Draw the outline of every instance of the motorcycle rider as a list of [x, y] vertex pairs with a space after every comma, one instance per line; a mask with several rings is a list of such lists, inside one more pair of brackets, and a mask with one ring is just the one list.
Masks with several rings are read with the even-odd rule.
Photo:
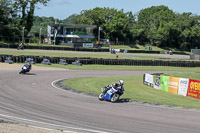
[[31, 63], [28, 63], [26, 64], [22, 67], [26, 67], [27, 68], [27, 72], [29, 72], [30, 71], [32, 66]]
[[30, 72], [32, 66], [31, 63], [28, 63], [28, 66]]
[[23, 42], [21, 42], [18, 47], [18, 50], [21, 49], [23, 50], [24, 49], [23, 46], [24, 48]]
[[29, 63], [25, 64], [22, 68], [22, 70], [18, 73], [21, 74], [25, 74], [25, 73], [30, 71], [32, 66], [31, 67], [31, 63]]
[[123, 84], [124, 86], [124, 81], [122, 80], [120, 80], [119, 83], [115, 83], [112, 85], [108, 85], [105, 87], [104, 94], [111, 88], [113, 87], [114, 89], [118, 89], [122, 90], [122, 95], [124, 90]]
[[122, 90], [122, 94], [124, 90], [123, 84], [124, 86], [124, 81], [122, 80], [120, 80], [119, 83], [115, 83], [113, 87], [113, 88], [117, 89], [117, 88]]

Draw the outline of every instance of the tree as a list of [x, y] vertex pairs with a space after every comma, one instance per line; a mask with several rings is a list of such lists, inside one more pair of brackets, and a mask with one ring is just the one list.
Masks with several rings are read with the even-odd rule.
[[0, 3], [0, 35], [3, 36], [14, 36], [14, 37], [20, 34], [20, 30], [18, 29], [19, 23], [19, 17], [15, 11], [13, 9], [11, 5], [12, 1], [10, 0], [1, 0]]
[[137, 26], [135, 27], [139, 28], [137, 30], [139, 33], [136, 34], [140, 35], [143, 41], [148, 41], [152, 38], [162, 38], [162, 42], [157, 45], [161, 45], [165, 43], [166, 43], [169, 33], [169, 31], [171, 30], [167, 29], [169, 24], [168, 23], [174, 20], [176, 16], [176, 14], [171, 10], [168, 7], [164, 6], [152, 6], [152, 7], [141, 10], [138, 15], [138, 19]]
[[27, 32], [29, 33], [31, 29], [31, 28], [33, 25], [33, 19], [34, 15], [35, 7], [36, 4], [40, 3], [44, 5], [46, 5], [48, 1], [51, 1], [49, 0], [12, 0], [13, 7], [18, 14], [20, 14], [21, 18], [20, 25], [21, 23], [22, 27], [25, 27]]
[[72, 15], [62, 21], [63, 24], [74, 24], [74, 20], [76, 16], [75, 14]]
[[177, 18], [174, 24], [175, 26], [176, 24], [177, 29], [180, 33], [179, 40], [179, 44], [180, 44], [178, 48], [185, 50], [190, 50], [191, 48], [200, 47], [200, 32], [199, 34], [200, 26], [200, 16], [194, 15], [191, 13], [185, 13], [181, 14], [177, 14]]
[[98, 27], [104, 28], [103, 29], [103, 31], [101, 31], [101, 38], [105, 38], [107, 39], [114, 40], [117, 38], [122, 41], [126, 41], [128, 37], [131, 41], [132, 37], [132, 36], [130, 32], [130, 28], [132, 25], [134, 21], [134, 17], [132, 14], [132, 12], [124, 13], [123, 10], [119, 10], [112, 8], [104, 8], [96, 7], [96, 8], [89, 10], [85, 10], [81, 11], [80, 15], [78, 15], [74, 16], [73, 23], [78, 24], [84, 24], [93, 25], [97, 25], [97, 27], [94, 31], [95, 36], [99, 35], [98, 34]]

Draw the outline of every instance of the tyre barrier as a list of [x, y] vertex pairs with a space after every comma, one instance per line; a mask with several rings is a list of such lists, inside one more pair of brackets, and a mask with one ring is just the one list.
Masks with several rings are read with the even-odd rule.
[[118, 65], [137, 66], [164, 66], [183, 67], [200, 67], [200, 62], [196, 61], [170, 61], [152, 60], [141, 60], [123, 59], [112, 59], [94, 58], [81, 58], [73, 57], [75, 58], [63, 57], [57, 57], [39, 56], [26, 56], [22, 55], [20, 56], [4, 55], [0, 55], [0, 62], [5, 62], [5, 61], [7, 57], [11, 57], [15, 64], [16, 63], [25, 63], [26, 59], [28, 58], [32, 58], [35, 62], [36, 63], [40, 63], [44, 60], [42, 59], [49, 59], [51, 63], [55, 64], [59, 64], [60, 60], [60, 59], [67, 60], [65, 61], [69, 64], [71, 64], [77, 60], [78, 60], [84, 65], [94, 64], [97, 65]]

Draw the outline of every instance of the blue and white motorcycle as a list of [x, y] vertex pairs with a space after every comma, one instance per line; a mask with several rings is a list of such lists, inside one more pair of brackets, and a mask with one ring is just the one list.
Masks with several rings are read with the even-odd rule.
[[24, 65], [19, 73], [20, 74], [24, 74], [30, 71], [31, 69], [31, 64], [29, 63]]
[[120, 97], [123, 93], [123, 90], [118, 88], [115, 89], [114, 87], [110, 86], [106, 86], [105, 88], [101, 88], [101, 93], [100, 93], [98, 98], [102, 101], [103, 100], [108, 100], [112, 102], [113, 103], [118, 101]]

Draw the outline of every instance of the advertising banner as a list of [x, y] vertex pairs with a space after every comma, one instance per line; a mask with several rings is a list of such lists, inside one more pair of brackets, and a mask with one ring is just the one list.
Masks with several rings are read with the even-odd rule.
[[159, 75], [155, 75], [154, 78], [154, 84], [153, 88], [160, 90], [161, 90], [160, 83], [160, 76]]
[[200, 81], [191, 79], [189, 79], [189, 84], [187, 96], [200, 99], [200, 93], [199, 95], [200, 91]]
[[147, 74], [148, 73], [144, 74], [144, 84], [149, 86], [153, 87], [154, 84], [153, 79], [153, 75]]
[[178, 94], [179, 78], [175, 77], [169, 77], [168, 88], [168, 92], [175, 94]]
[[165, 76], [161, 75], [160, 78], [160, 82], [161, 90], [167, 92], [168, 92], [168, 86], [169, 76]]
[[93, 47], [93, 43], [83, 43], [83, 47]]
[[178, 91], [178, 95], [188, 96], [187, 95], [188, 87], [189, 83], [189, 79], [181, 78], [180, 77]]

